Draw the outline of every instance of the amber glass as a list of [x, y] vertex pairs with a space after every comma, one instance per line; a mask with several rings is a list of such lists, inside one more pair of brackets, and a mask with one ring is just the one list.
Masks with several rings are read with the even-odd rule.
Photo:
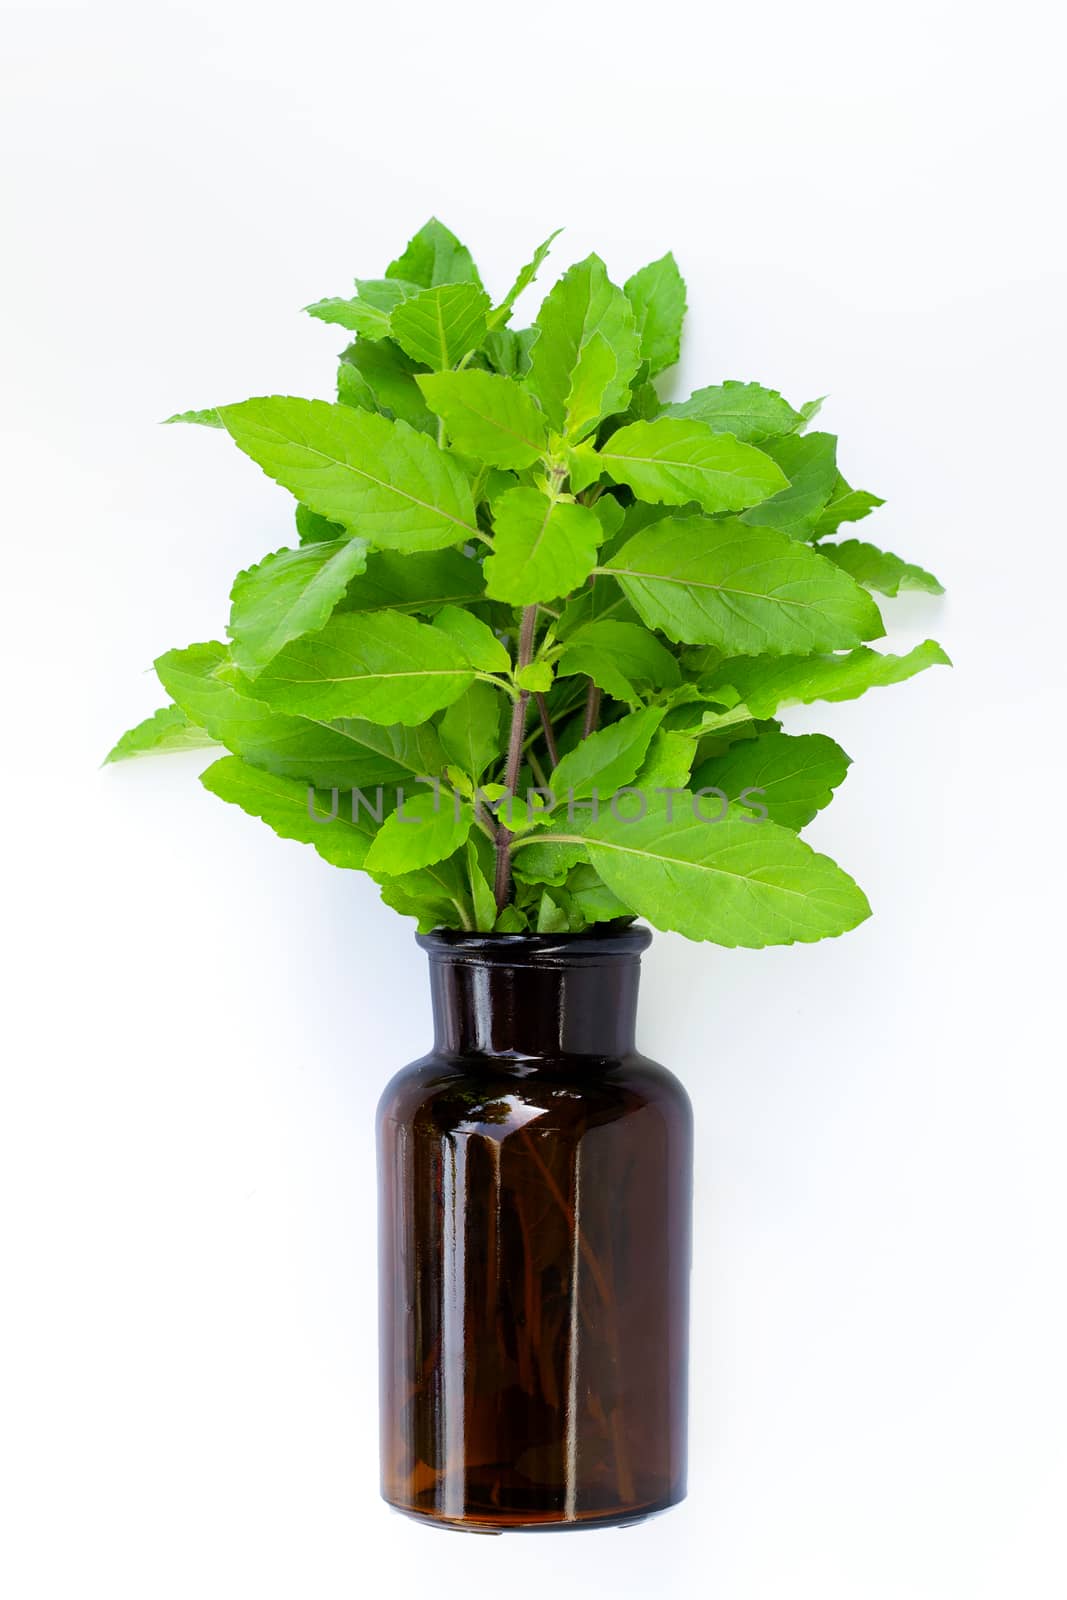
[[685, 1493], [688, 1293], [691, 1197], [691, 1115], [687, 1096], [673, 1075], [636, 1052], [634, 1038], [640, 955], [651, 937], [644, 929], [626, 927], [590, 935], [532, 936], [433, 934], [419, 939], [429, 954], [435, 1033], [434, 1051], [393, 1078], [379, 1106], [382, 1495], [396, 1508], [439, 1524], [479, 1531], [581, 1527], [632, 1521], [681, 1501]]

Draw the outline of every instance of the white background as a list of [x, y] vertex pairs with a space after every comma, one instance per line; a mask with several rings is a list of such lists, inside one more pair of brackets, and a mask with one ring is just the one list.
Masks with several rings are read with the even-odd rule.
[[[419, 5], [171, 3], [8, 6], [3, 70], [5, 543], [6, 1003], [1, 1155], [1, 1584], [9, 1600], [265, 1600], [359, 1595], [713, 1594], [721, 1600], [1063, 1600], [1067, 1453], [1061, 760], [1064, 318], [1059, 47], [1049, 7], [889, 3]], [[792, 718], [837, 735], [856, 762], [839, 799], [810, 832], [866, 885], [876, 916], [852, 936], [813, 947], [732, 953], [660, 936], [646, 960], [641, 1043], [685, 1078], [699, 1119], [691, 1495], [684, 1507], [636, 1529], [552, 1538], [461, 1539], [405, 1522], [376, 1499], [372, 1111], [385, 1077], [429, 1042], [423, 955], [361, 877], [338, 872], [199, 790], [197, 757], [97, 770], [116, 734], [161, 703], [149, 664], [162, 649], [221, 634], [231, 574], [290, 536], [289, 502], [216, 433], [155, 426], [169, 412], [272, 391], [329, 394], [338, 335], [298, 309], [379, 270], [432, 211], [467, 239], [496, 290], [557, 224], [554, 272], [596, 247], [619, 278], [673, 246], [691, 286], [688, 354], [677, 387], [729, 377], [772, 383], [797, 402], [824, 391], [846, 474], [889, 500], [863, 533], [938, 572], [950, 594], [891, 605], [893, 647], [938, 635], [957, 662], [899, 688]]]

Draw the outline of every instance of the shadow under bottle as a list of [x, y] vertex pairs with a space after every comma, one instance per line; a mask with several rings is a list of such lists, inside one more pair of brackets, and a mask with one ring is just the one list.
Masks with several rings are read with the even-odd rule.
[[642, 928], [558, 936], [431, 934], [418, 940], [429, 953], [435, 1033], [434, 1051], [393, 1078], [378, 1107], [382, 1494], [395, 1508], [437, 1523], [478, 1532], [626, 1523], [677, 1503], [685, 1495], [688, 1315], [691, 1200], [691, 1112], [678, 1080], [633, 1048], [640, 954], [652, 937]]

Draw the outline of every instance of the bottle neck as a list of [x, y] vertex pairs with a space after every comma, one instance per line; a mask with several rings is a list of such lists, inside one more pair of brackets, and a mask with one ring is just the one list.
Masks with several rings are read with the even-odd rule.
[[428, 947], [436, 1050], [447, 1054], [501, 1056], [551, 1060], [569, 1056], [618, 1057], [633, 1053], [640, 968], [639, 953], [650, 938], [644, 930], [625, 930], [612, 940], [573, 936], [568, 940], [513, 939], [509, 944], [497, 936], [446, 939], [447, 935], [431, 935], [420, 941]]

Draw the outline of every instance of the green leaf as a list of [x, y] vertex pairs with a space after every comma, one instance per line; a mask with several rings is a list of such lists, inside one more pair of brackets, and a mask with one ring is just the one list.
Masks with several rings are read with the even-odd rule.
[[757, 659], [727, 660], [716, 670], [715, 682], [732, 685], [755, 718], [771, 717], [782, 704], [855, 699], [869, 689], [899, 683], [936, 664], [952, 665], [948, 657], [938, 643], [928, 639], [903, 656], [888, 655], [862, 648], [840, 655], [784, 656], [775, 660]]
[[341, 326], [370, 340], [388, 339], [391, 332], [391, 311], [406, 299], [420, 291], [414, 285], [391, 280], [369, 280], [366, 287], [372, 292], [348, 299], [335, 297], [325, 298], [304, 308], [308, 314], [323, 322]]
[[393, 261], [386, 270], [386, 278], [403, 280], [424, 288], [457, 283], [471, 283], [480, 286], [481, 280], [469, 251], [452, 232], [435, 218], [431, 218], [411, 239], [400, 257]]
[[[636, 500], [624, 509], [624, 521], [620, 540], [624, 539], [654, 523], [680, 514], [677, 510], [667, 505], [651, 504]], [[695, 513], [698, 508], [692, 503], [688, 511]]]
[[[590, 440], [573, 447], [564, 445], [561, 452], [562, 459], [566, 466], [570, 492], [576, 495], [598, 481], [603, 475], [603, 464], [598, 453]], [[613, 497], [607, 497], [611, 504], [617, 504]], [[598, 499], [596, 505], [601, 504]]]
[[431, 410], [443, 420], [447, 432], [456, 449], [482, 462], [504, 468], [519, 469], [530, 467], [544, 455], [548, 443], [545, 419], [530, 396], [512, 378], [476, 370], [458, 372], [440, 372], [421, 375], [417, 380]]
[[586, 843], [591, 863], [609, 889], [634, 911], [660, 929], [730, 947], [754, 948], [834, 937], [860, 924], [871, 913], [865, 895], [832, 860], [815, 852], [787, 828], [734, 815], [721, 822], [697, 820], [689, 795], [669, 797], [649, 808], [646, 815], [621, 822], [609, 809], [565, 825], [568, 834], [578, 834]]
[[625, 294], [609, 281], [604, 263], [595, 254], [573, 267], [558, 281], [543, 303], [537, 319], [539, 336], [533, 347], [528, 382], [554, 427], [574, 440], [590, 430], [603, 417], [626, 408], [630, 382], [640, 366], [640, 343], [633, 311]]
[[454, 605], [448, 605], [440, 610], [435, 619], [435, 627], [453, 639], [471, 667], [479, 671], [493, 673], [508, 673], [511, 669], [511, 659], [507, 649], [486, 623], [472, 613]]
[[327, 297], [303, 307], [305, 313], [325, 323], [339, 326], [373, 340], [389, 336], [390, 326], [388, 314], [358, 298]]
[[625, 292], [634, 310], [642, 358], [649, 363], [650, 374], [654, 376], [677, 362], [679, 358], [682, 326], [686, 309], [686, 288], [673, 255], [669, 253], [642, 268], [625, 283]]
[[[689, 729], [699, 726], [709, 705], [717, 712], [737, 707], [748, 715], [737, 691], [728, 685], [720, 687], [713, 683], [713, 667], [696, 681], [684, 682], [680, 688], [664, 698], [669, 713], [666, 726]], [[709, 651], [710, 655], [721, 659], [721, 652]]]
[[712, 644], [732, 655], [780, 654], [848, 647], [885, 632], [876, 606], [861, 587], [807, 546], [771, 529], [749, 529], [733, 517], [712, 522], [700, 517], [666, 518], [637, 533], [606, 564], [649, 627], [658, 628], [676, 642]]
[[650, 792], [658, 788], [682, 788], [687, 786], [696, 753], [696, 740], [691, 734], [670, 729], [661, 724], [650, 743], [645, 759], [634, 780], [637, 787]]
[[388, 314], [402, 301], [419, 292], [422, 286], [411, 281], [407, 281], [397, 278], [382, 277], [373, 279], [354, 279], [360, 297], [364, 302]]
[[529, 923], [525, 913], [512, 903], [505, 906], [497, 918], [494, 927], [494, 931], [503, 933], [529, 932]]
[[165, 652], [154, 663], [157, 676], [164, 689], [189, 718], [200, 725], [216, 740], [232, 748], [231, 735], [241, 736], [246, 727], [249, 737], [255, 737], [261, 727], [267, 727], [275, 721], [274, 714], [260, 702], [242, 695], [230, 684], [218, 676], [218, 669], [229, 666], [230, 658], [227, 646], [215, 640]]
[[469, 481], [454, 460], [432, 441], [401, 422], [391, 422], [371, 412], [325, 402], [287, 397], [266, 397], [223, 408], [221, 414], [232, 439], [273, 479], [318, 513], [353, 529], [375, 547], [408, 550], [437, 549], [475, 536], [476, 529]]
[[429, 866], [450, 856], [466, 842], [473, 822], [473, 811], [469, 803], [443, 788], [439, 793], [419, 794], [410, 799], [405, 797], [379, 828], [366, 854], [365, 864], [368, 871], [389, 876], [398, 876]]
[[474, 919], [460, 862], [465, 858], [458, 855], [397, 877], [377, 878], [383, 903], [401, 914], [416, 917], [419, 932], [428, 932], [440, 927], [473, 929]]
[[480, 345], [487, 331], [487, 314], [490, 306], [489, 297], [472, 283], [444, 285], [426, 290], [401, 303], [390, 317], [390, 335], [412, 359], [436, 370], [447, 370]]
[[643, 762], [651, 740], [662, 719], [662, 709], [647, 708], [632, 713], [581, 740], [575, 748], [561, 759], [551, 775], [549, 785], [559, 805], [591, 798], [595, 791], [600, 800], [605, 800], [621, 787], [630, 784]]
[[353, 822], [350, 810], [337, 795], [337, 815], [333, 816], [334, 796], [310, 789], [307, 784], [266, 772], [232, 755], [215, 762], [201, 776], [200, 782], [212, 793], [266, 823], [282, 838], [310, 844], [331, 865], [348, 868], [362, 868], [374, 833], [374, 826], [360, 810], [358, 822]]
[[543, 795], [539, 793], [530, 796], [528, 787], [533, 785], [533, 773], [525, 773], [528, 780], [527, 793], [523, 794], [524, 783], [521, 777], [513, 795], [502, 782], [486, 782], [481, 785], [481, 798], [501, 823], [515, 833], [547, 823], [550, 809]]
[[566, 932], [569, 926], [567, 911], [545, 889], [542, 893], [538, 906], [536, 932], [542, 934]]
[[864, 490], [853, 490], [839, 473], [835, 480], [832, 496], [816, 522], [811, 536], [817, 540], [835, 532], [841, 523], [862, 520], [873, 510], [884, 504], [884, 500]]
[[636, 383], [632, 391], [630, 405], [627, 412], [623, 416], [620, 423], [638, 420], [653, 420], [663, 413], [664, 407], [654, 383], [648, 381], [641, 383]]
[[480, 504], [485, 503], [491, 506], [493, 502], [510, 488], [517, 486], [520, 480], [518, 473], [493, 466], [483, 466], [477, 475], [476, 486], [476, 497]]
[[231, 594], [230, 632], [233, 659], [247, 676], [254, 677], [289, 640], [322, 628], [345, 591], [350, 578], [364, 570], [367, 560], [365, 540], [347, 539], [313, 543], [296, 550], [280, 550], [237, 576]]
[[554, 241], [563, 229], [557, 229], [537, 247], [530, 262], [523, 266], [505, 297], [493, 310], [489, 318], [490, 329], [495, 329], [507, 322], [512, 309], [520, 294], [535, 281], [537, 273], [547, 256]]
[[515, 378], [523, 377], [530, 369], [532, 348], [539, 335], [539, 328], [516, 330], [499, 328], [491, 331], [483, 342], [483, 350], [491, 364], [499, 374]]
[[473, 839], [469, 839], [467, 845], [467, 861], [472, 900], [475, 916], [475, 928], [479, 931], [491, 931], [494, 927], [497, 915], [495, 898], [493, 890], [479, 860], [476, 846]]
[[774, 461], [753, 446], [739, 442], [729, 435], [715, 434], [706, 423], [666, 417], [650, 421], [637, 421], [618, 430], [599, 451], [603, 467], [615, 481], [627, 484], [639, 498], [679, 506], [694, 502], [711, 514], [747, 507], [782, 488], [789, 481]]
[[803, 417], [787, 403], [779, 392], [757, 384], [728, 380], [722, 384], [698, 389], [686, 401], [669, 404], [666, 409], [669, 416], [703, 421], [716, 432], [728, 433], [740, 440], [753, 443], [794, 432], [802, 423]]
[[473, 800], [475, 788], [473, 779], [453, 762], [449, 762], [445, 769], [444, 777], [452, 788], [457, 791], [465, 798]]
[[[666, 712], [663, 725], [670, 731], [680, 732], [701, 741], [701, 753], [707, 755], [718, 754], [737, 738], [753, 738], [758, 731], [752, 714], [743, 702], [723, 708], [717, 694], [704, 698], [698, 694], [693, 702], [680, 702]], [[719, 748], [713, 750], [703, 750], [704, 740], [711, 738]]]
[[388, 777], [380, 777], [372, 781], [383, 783], [394, 777], [412, 776], [419, 778], [439, 776], [446, 764], [446, 756], [437, 731], [429, 722], [410, 727], [399, 725], [381, 725], [358, 719], [340, 719], [325, 726], [363, 747], [364, 751], [375, 756], [381, 769], [388, 768]]
[[572, 918], [577, 917], [578, 927], [572, 930], [581, 932], [581, 928], [633, 915], [632, 910], [606, 887], [593, 867], [587, 863], [580, 863], [567, 875], [565, 891]]
[[[382, 411], [391, 415], [387, 408], [380, 404], [376, 395], [363, 373], [342, 356], [337, 372], [336, 395], [338, 403], [348, 405], [356, 409], [365, 409], [373, 412]], [[361, 340], [358, 346], [364, 350], [374, 348], [373, 345]], [[436, 431], [435, 427], [423, 426], [423, 431]], [[427, 412], [427, 422], [432, 424], [432, 419]]]
[[789, 480], [789, 487], [744, 513], [741, 520], [751, 525], [776, 528], [797, 540], [806, 539], [814, 528], [832, 493], [838, 475], [836, 465], [836, 436], [824, 433], [813, 433], [766, 441], [763, 447], [781, 468]]
[[394, 612], [352, 614], [336, 612], [321, 631], [289, 642], [259, 674], [253, 690], [269, 706], [294, 714], [326, 719], [352, 716], [386, 724], [399, 723], [409, 727], [423, 721], [458, 698], [472, 682], [473, 673], [454, 641], [433, 626]]
[[484, 564], [486, 591], [491, 598], [522, 606], [549, 601], [578, 587], [592, 571], [603, 526], [592, 510], [579, 504], [556, 501], [534, 488], [513, 488], [502, 495], [494, 505], [493, 553]]
[[390, 337], [390, 314], [401, 302], [421, 292], [418, 285], [394, 279], [355, 280], [360, 294], [354, 298], [329, 297], [306, 307], [306, 312], [321, 321], [341, 326], [371, 340], [381, 340]]
[[431, 615], [447, 605], [468, 605], [484, 596], [484, 583], [480, 563], [454, 550], [440, 550], [409, 554], [387, 551], [369, 555], [365, 571], [351, 581], [339, 609], [352, 612], [393, 610]]
[[218, 743], [200, 726], [191, 720], [178, 705], [168, 705], [157, 710], [149, 717], [123, 734], [105, 758], [104, 765], [144, 755], [208, 747]]
[[604, 544], [610, 543], [621, 533], [625, 520], [625, 510], [616, 498], [611, 493], [602, 493], [592, 507], [602, 525]]
[[422, 432], [436, 434], [437, 422], [426, 406], [415, 379], [415, 363], [392, 341], [373, 342], [358, 339], [343, 352], [338, 370], [338, 401], [352, 407], [383, 411]]
[[551, 687], [554, 680], [554, 672], [552, 667], [547, 661], [537, 660], [517, 669], [513, 678], [519, 688], [535, 693], [546, 693]]
[[596, 329], [584, 346], [578, 367], [575, 372], [567, 402], [565, 423], [568, 437], [579, 440], [592, 431], [608, 411], [611, 401], [607, 396], [613, 396], [619, 382], [620, 362], [618, 351], [600, 331]]
[[[682, 669], [693, 678], [698, 679], [704, 678], [715, 670], [724, 658], [723, 652], [710, 645], [685, 647], [680, 653], [679, 659]], [[695, 684], [686, 684], [674, 698], [679, 699], [693, 694]], [[727, 704], [734, 703], [737, 697], [733, 701], [725, 699], [720, 703]]]
[[[794, 736], [769, 731], [752, 740], [735, 743], [726, 753], [703, 762], [693, 775], [690, 788], [717, 787], [732, 801], [749, 807], [757, 799], [771, 821], [796, 831], [807, 825], [833, 798], [833, 791], [845, 778], [851, 760], [833, 740], [821, 734]], [[761, 791], [747, 799], [752, 790]]]
[[653, 634], [639, 624], [608, 620], [585, 623], [571, 635], [556, 665], [559, 677], [585, 673], [604, 692], [636, 708], [641, 698], [636, 685], [649, 685], [654, 688], [673, 687], [682, 681], [676, 659]]
[[213, 738], [254, 766], [319, 786], [368, 787], [396, 782], [410, 776], [436, 775], [445, 764], [445, 756], [432, 725], [416, 729], [382, 727], [354, 719], [324, 722], [283, 715], [244, 695], [217, 674], [230, 662], [225, 646], [212, 642], [166, 653], [156, 663], [157, 675], [166, 690], [188, 715]]
[[198, 410], [191, 410], [173, 415], [164, 420], [165, 424], [179, 423], [192, 424], [221, 429], [224, 425], [217, 407]]
[[525, 844], [515, 851], [512, 863], [514, 875], [520, 882], [531, 884], [547, 883], [558, 886], [565, 882], [569, 873], [576, 865], [587, 861], [587, 849], [580, 840], [573, 843]]
[[894, 597], [902, 590], [917, 590], [937, 595], [944, 593], [943, 586], [932, 574], [918, 566], [907, 563], [892, 553], [883, 551], [868, 543], [850, 539], [835, 545], [822, 545], [819, 551], [864, 587], [887, 596]]
[[298, 504], [295, 511], [295, 522], [301, 545], [331, 542], [347, 535], [343, 525], [323, 517], [306, 506]]
[[499, 745], [502, 698], [489, 684], [477, 680], [444, 712], [439, 728], [441, 742], [449, 759], [476, 782], [495, 761], [500, 753]]
[[639, 623], [640, 619], [615, 580], [608, 574], [601, 572], [568, 601], [560, 615], [556, 630], [560, 640], [567, 640], [582, 626], [597, 620], [612, 620]]

